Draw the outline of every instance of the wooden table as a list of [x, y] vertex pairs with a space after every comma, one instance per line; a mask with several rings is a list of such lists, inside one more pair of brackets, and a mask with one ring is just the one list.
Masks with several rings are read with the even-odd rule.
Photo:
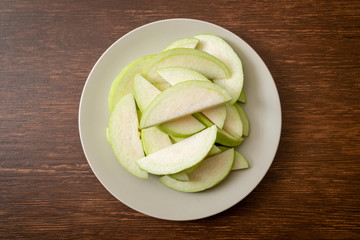
[[[175, 239], [360, 239], [360, 10], [360, 1], [305, 1], [301, 0], [263, 1], [121, 1], [26, 1], [1, 0], [0, 5], [0, 239]], [[104, 51], [116, 40], [134, 28], [156, 20], [179, 17], [201, 19], [225, 27], [245, 40], [258, 52], [268, 66], [275, 80], [281, 100], [283, 119], [282, 135], [278, 151], [272, 166], [263, 180], [251, 194], [238, 204], [222, 213], [205, 219], [187, 222], [178, 222], [155, 219], [132, 210], [111, 196], [100, 183], [91, 170], [83, 153], [78, 134], [78, 107], [83, 86], [92, 67]]]

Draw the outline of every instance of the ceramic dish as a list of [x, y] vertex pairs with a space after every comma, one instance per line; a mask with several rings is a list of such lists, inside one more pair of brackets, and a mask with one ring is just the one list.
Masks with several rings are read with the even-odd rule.
[[[170, 220], [192, 220], [207, 217], [226, 210], [243, 199], [257, 186], [264, 176], [272, 163], [277, 150], [281, 131], [281, 110], [279, 96], [273, 79], [266, 65], [255, 51], [245, 42], [235, 34], [219, 26], [207, 22], [190, 19], [169, 19], [151, 23], [140, 27], [128, 33], [115, 42], [99, 59], [90, 73], [83, 89], [79, 110], [79, 129], [82, 146], [87, 159], [95, 175], [107, 190], [120, 201], [135, 210], [153, 217]], [[231, 172], [227, 179], [214, 188], [198, 193], [185, 193], [176, 191], [166, 187], [159, 182], [157, 176], [152, 176], [148, 179], [142, 179], [135, 177], [129, 173], [118, 163], [106, 138], [105, 131], [108, 124], [109, 114], [107, 99], [111, 84], [122, 68], [137, 58], [147, 55], [158, 53], [170, 43], [180, 38], [192, 36], [204, 33], [211, 33], [219, 36], [228, 42], [238, 54], [243, 63], [245, 83], [244, 89], [248, 102], [242, 106], [247, 113], [250, 123], [250, 133], [248, 138], [237, 148], [248, 160], [251, 167], [245, 170]]]

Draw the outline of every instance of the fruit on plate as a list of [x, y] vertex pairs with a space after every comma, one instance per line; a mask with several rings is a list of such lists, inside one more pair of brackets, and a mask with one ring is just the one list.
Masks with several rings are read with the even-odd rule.
[[198, 39], [194, 38], [181, 38], [183, 39], [179, 39], [173, 42], [162, 51], [165, 51], [176, 48], [189, 48], [194, 49], [198, 43], [199, 41]]
[[235, 151], [234, 165], [233, 166], [232, 170], [238, 170], [245, 169], [249, 168], [249, 164], [245, 157], [237, 151]]
[[[217, 134], [216, 143], [226, 146], [230, 147], [234, 147], [239, 145], [240, 144], [241, 144], [244, 139], [243, 137], [237, 138], [236, 138], [229, 133], [223, 129], [217, 128]], [[214, 125], [206, 116], [201, 113], [196, 113], [192, 115], [206, 126], [209, 127], [213, 125]]]
[[250, 127], [249, 126], [249, 121], [245, 112], [239, 104], [234, 104], [238, 111], [242, 122], [243, 128], [243, 136], [248, 136]]
[[[157, 71], [160, 76], [165, 80], [172, 86], [181, 82], [189, 81], [191, 80], [195, 80], [209, 82], [210, 80], [200, 73], [191, 69], [183, 67], [165, 67], [167, 68], [162, 68]], [[222, 128], [225, 121], [226, 115], [226, 110], [225, 106], [219, 106], [201, 112], [212, 121], [216, 125], [220, 128]]]
[[153, 100], [155, 97], [161, 93], [161, 91], [154, 86], [141, 75], [140, 74], [136, 74], [134, 80], [133, 86], [134, 90], [134, 96], [137, 104], [142, 114], [148, 106]]
[[233, 50], [222, 38], [209, 34], [202, 34], [194, 37], [184, 38], [173, 42], [160, 53], [137, 59], [125, 67], [113, 82], [108, 99], [110, 114], [109, 125], [106, 129], [106, 137], [111, 146], [116, 157], [122, 166], [133, 175], [142, 178], [148, 178], [149, 174], [158, 175], [161, 182], [165, 185], [173, 189], [184, 192], [196, 192], [203, 191], [216, 185], [225, 179], [232, 170], [245, 169], [249, 167], [247, 160], [234, 148], [243, 142], [249, 134], [249, 121], [240, 103], [247, 103], [243, 89], [243, 75], [241, 61]]
[[173, 86], [174, 85], [178, 83], [191, 80], [208, 81], [210, 81], [204, 75], [192, 69], [184, 67], [172, 66], [170, 67], [166, 67], [158, 69], [157, 72], [160, 76], [170, 84]]
[[[171, 121], [162, 124], [158, 126], [158, 128], [170, 135], [178, 137], [187, 137], [199, 132], [205, 128], [205, 126], [197, 120], [191, 115], [188, 115], [181, 118]], [[141, 112], [144, 112], [149, 105], [161, 91], [159, 90], [143, 77], [139, 74], [136, 74], [134, 82], [134, 92], [136, 101]]]
[[141, 138], [144, 151], [146, 155], [156, 152], [164, 148], [171, 146], [172, 144], [170, 137], [166, 134], [161, 131], [156, 127], [149, 127], [151, 128], [143, 129], [141, 131]]
[[189, 179], [188, 174], [184, 171], [181, 172], [173, 174], [165, 175], [176, 180], [181, 181], [188, 181]]
[[234, 149], [230, 149], [221, 153], [208, 158], [202, 161], [196, 169], [192, 173], [188, 174], [189, 181], [179, 181], [167, 176], [160, 177], [160, 180], [163, 184], [173, 189], [184, 192], [197, 192], [205, 190], [212, 187], [216, 185], [226, 178], [227, 175], [231, 172], [234, 161]]
[[144, 67], [142, 73], [144, 77], [156, 86], [163, 84], [165, 81], [161, 78], [157, 72], [158, 69], [166, 67], [175, 66], [186, 67], [190, 68], [199, 72], [209, 79], [221, 79], [225, 78], [230, 77], [230, 72], [226, 65], [221, 61], [212, 55], [205, 52], [194, 49], [182, 48], [176, 48], [174, 49], [168, 50], [160, 53], [154, 56]]
[[195, 81], [188, 81], [177, 84], [167, 89], [159, 94], [155, 98], [143, 113], [140, 123], [140, 129], [145, 128], [160, 124], [178, 118], [223, 104], [230, 101], [231, 99], [230, 95], [222, 88], [215, 84], [210, 82], [199, 81], [193, 80]]
[[206, 127], [200, 122], [190, 115], [187, 115], [180, 118], [167, 122], [161, 124], [157, 126], [159, 129], [168, 134], [172, 136], [183, 138], [184, 138], [188, 137], [205, 129]]
[[242, 103], [246, 103], [246, 97], [244, 92], [243, 90], [240, 94], [238, 101], [238, 102]]
[[242, 137], [243, 133], [243, 126], [240, 115], [235, 105], [227, 104], [226, 105], [226, 116], [227, 116], [224, 124], [223, 129], [235, 138], [238, 139], [239, 139]]
[[200, 40], [196, 48], [196, 49], [207, 52], [212, 55], [224, 62], [230, 71], [231, 76], [226, 78], [213, 80], [215, 83], [221, 86], [227, 90], [232, 97], [231, 105], [233, 104], [238, 100], [243, 87], [243, 72], [242, 63], [240, 59], [236, 53], [228, 43], [219, 37], [211, 34], [202, 34], [194, 37]]
[[136, 161], [136, 164], [142, 169], [150, 173], [157, 175], [164, 175], [177, 173], [189, 168], [195, 165], [205, 158], [210, 150], [214, 144], [216, 137], [216, 126], [213, 126], [202, 131], [196, 134], [170, 146], [140, 159]]
[[222, 129], [218, 129], [216, 142], [225, 146], [231, 147], [235, 147], [241, 144], [244, 140], [244, 138], [243, 137], [237, 138], [234, 137], [230, 134], [224, 130]]
[[[171, 175], [167, 175], [177, 180], [182, 181], [189, 181], [188, 174], [193, 172], [199, 166], [201, 162], [197, 164], [190, 168], [186, 169], [183, 171], [176, 174]], [[222, 151], [218, 146], [214, 145], [213, 146], [210, 150], [206, 157], [208, 157], [207, 158], [218, 154], [222, 152]]]
[[209, 156], [207, 157], [215, 155], [221, 152], [221, 150], [215, 145], [213, 145], [213, 146], [210, 150], [207, 156]]
[[[221, 152], [221, 150], [218, 146], [214, 145], [213, 146], [210, 150], [207, 156], [211, 156], [217, 154]], [[170, 136], [173, 140], [175, 142], [179, 142], [187, 138], [182, 138], [171, 136]]]
[[[161, 131], [156, 127], [149, 127], [151, 128], [143, 129], [141, 132], [141, 137], [145, 154], [148, 155], [155, 152], [159, 151], [172, 145], [173, 144], [169, 136]], [[183, 171], [178, 173], [167, 175], [177, 180], [182, 181], [187, 181], [188, 179], [187, 173]], [[212, 149], [215, 147], [218, 152], [222, 151], [214, 145]]]
[[138, 120], [136, 110], [135, 102], [132, 94], [130, 93], [122, 98], [116, 105], [110, 117], [109, 124], [109, 137], [113, 151], [121, 165], [131, 173], [136, 176], [142, 178], [148, 178], [148, 173], [145, 171], [139, 168], [135, 161], [145, 156], [144, 155], [143, 149], [138, 130]]
[[151, 59], [152, 55], [143, 57], [140, 58], [135, 60], [128, 65], [123, 68], [122, 70], [112, 83], [109, 94], [108, 99], [108, 103], [110, 112], [112, 112], [115, 106], [120, 99], [124, 96], [130, 93], [133, 93], [133, 86], [134, 76], [138, 73], [140, 73], [147, 62]]
[[[232, 168], [232, 170], [238, 170], [245, 169], [249, 168], [249, 164], [245, 157], [237, 151], [235, 150], [234, 164]], [[218, 146], [219, 150], [222, 152], [223, 152], [229, 149], [228, 147], [220, 146]]]
[[227, 113], [226, 106], [222, 105], [223, 106], [220, 106], [209, 109], [202, 111], [202, 115], [203, 114], [212, 122], [221, 129], [224, 126], [226, 118]]

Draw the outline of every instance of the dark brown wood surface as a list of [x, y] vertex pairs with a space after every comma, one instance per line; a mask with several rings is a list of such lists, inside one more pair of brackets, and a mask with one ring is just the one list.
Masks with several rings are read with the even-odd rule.
[[[360, 5], [360, 0], [332, 1], [289, 0], [275, 1], [211, 1], [207, 0], [185, 1], [38, 1], [0, 0], [0, 239], [207, 239], [360, 239]], [[78, 131], [78, 110], [81, 93], [88, 74], [99, 57], [113, 42], [134, 28], [156, 20], [179, 17], [201, 19], [225, 27], [245, 40], [258, 52], [268, 66], [275, 80], [281, 99], [283, 118], [282, 138], [274, 162], [264, 179], [250, 195], [229, 210], [209, 218], [187, 222], [178, 222], [155, 219], [132, 210], [111, 196], [93, 174], [82, 151]]]

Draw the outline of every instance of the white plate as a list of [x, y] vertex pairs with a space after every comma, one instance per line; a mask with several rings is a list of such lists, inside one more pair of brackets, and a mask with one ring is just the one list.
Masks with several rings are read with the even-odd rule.
[[[240, 38], [231, 32], [221, 27], [207, 22], [190, 19], [169, 19], [151, 23], [138, 28], [125, 35], [118, 40], [102, 55], [93, 68], [84, 86], [79, 109], [79, 131], [83, 149], [90, 166], [99, 180], [111, 194], [123, 203], [137, 211], [160, 219], [177, 220], [190, 220], [204, 218], [226, 210], [246, 197], [260, 182], [268, 170], [276, 153], [280, 137], [281, 127], [281, 109], [278, 93], [272, 77], [264, 62], [250, 46]], [[251, 166], [248, 170], [233, 171], [226, 180], [213, 189], [198, 193], [185, 193], [176, 191], [163, 186], [156, 177], [152, 176], [148, 179], [140, 179], [127, 172], [117, 161], [105, 136], [105, 130], [108, 124], [109, 114], [107, 99], [111, 84], [122, 68], [134, 60], [145, 55], [158, 53], [170, 43], [180, 38], [193, 36], [202, 33], [210, 33], [220, 36], [232, 46], [243, 62], [247, 103], [244, 107], [250, 122], [250, 135], [238, 149], [248, 160]]]

